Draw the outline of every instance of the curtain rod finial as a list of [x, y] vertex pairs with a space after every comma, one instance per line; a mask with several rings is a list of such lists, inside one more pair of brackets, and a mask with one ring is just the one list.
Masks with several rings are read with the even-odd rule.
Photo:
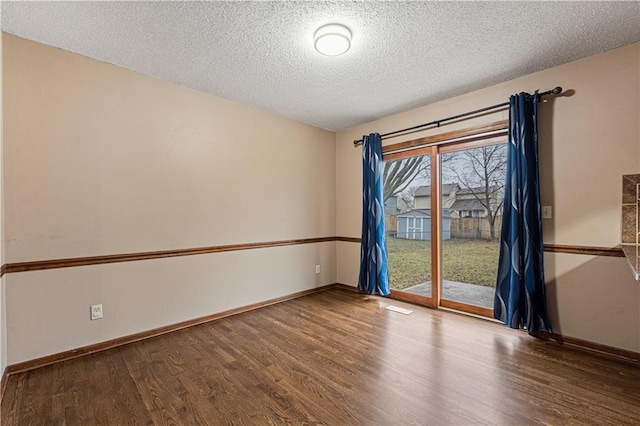
[[557, 95], [561, 93], [562, 92], [562, 88], [558, 86], [551, 90], [551, 93], [555, 95]]

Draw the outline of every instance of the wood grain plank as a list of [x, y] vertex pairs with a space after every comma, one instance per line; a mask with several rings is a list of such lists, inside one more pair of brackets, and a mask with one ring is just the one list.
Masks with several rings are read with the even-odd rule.
[[91, 376], [91, 371], [87, 370], [85, 361], [78, 361], [76, 362], [61, 362], [56, 365], [63, 365], [63, 381], [64, 391], [62, 395], [64, 406], [65, 418], [65, 422], [70, 425], [77, 424], [87, 424], [92, 422], [93, 415], [90, 396], [87, 390], [87, 381]]
[[0, 402], [4, 396], [5, 391], [8, 378], [8, 372], [6, 366], [2, 372], [2, 376], [0, 380]]
[[[27, 373], [24, 391], [24, 408], [18, 417], [20, 424], [53, 424], [52, 409], [52, 401], [50, 397], [53, 385], [53, 370], [50, 368], [40, 371]], [[43, 399], [41, 395], [50, 395]]]
[[[27, 375], [15, 376], [10, 379], [7, 374], [7, 386], [6, 391], [0, 401], [0, 424], [6, 424], [15, 425], [19, 424], [19, 417], [23, 409], [24, 397], [24, 389]], [[11, 381], [11, 386], [8, 385]]]

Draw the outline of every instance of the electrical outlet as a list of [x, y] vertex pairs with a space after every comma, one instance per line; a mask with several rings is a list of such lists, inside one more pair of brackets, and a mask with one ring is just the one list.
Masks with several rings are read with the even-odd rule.
[[542, 219], [552, 219], [552, 206], [542, 206]]
[[316, 265], [315, 270], [316, 274], [319, 274], [320, 272], [320, 265]]
[[103, 311], [102, 304], [98, 304], [96, 305], [92, 305], [90, 308], [91, 316], [91, 320], [95, 320], [103, 318]]

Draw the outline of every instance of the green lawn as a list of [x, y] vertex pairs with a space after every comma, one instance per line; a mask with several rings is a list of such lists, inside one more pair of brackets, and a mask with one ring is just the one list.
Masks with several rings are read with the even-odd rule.
[[[496, 279], [499, 250], [499, 245], [498, 241], [474, 240], [445, 240], [443, 244], [443, 279], [494, 287]], [[431, 280], [431, 260], [430, 241], [408, 240], [389, 237], [387, 241], [388, 265], [391, 287], [395, 289], [402, 289]]]

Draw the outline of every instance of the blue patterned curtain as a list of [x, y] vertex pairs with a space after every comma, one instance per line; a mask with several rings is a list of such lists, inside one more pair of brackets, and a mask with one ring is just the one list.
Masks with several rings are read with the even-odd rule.
[[380, 135], [376, 133], [363, 137], [363, 195], [361, 252], [360, 269], [358, 287], [359, 291], [371, 294], [386, 295], [390, 294], [387, 262], [383, 189], [383, 169], [381, 139]]
[[510, 97], [510, 108], [507, 171], [499, 264], [494, 307], [494, 317], [512, 328], [525, 327], [530, 334], [544, 329], [551, 332], [551, 327], [547, 316], [544, 271], [538, 157], [537, 113], [538, 95], [537, 90], [534, 96], [522, 93]]

